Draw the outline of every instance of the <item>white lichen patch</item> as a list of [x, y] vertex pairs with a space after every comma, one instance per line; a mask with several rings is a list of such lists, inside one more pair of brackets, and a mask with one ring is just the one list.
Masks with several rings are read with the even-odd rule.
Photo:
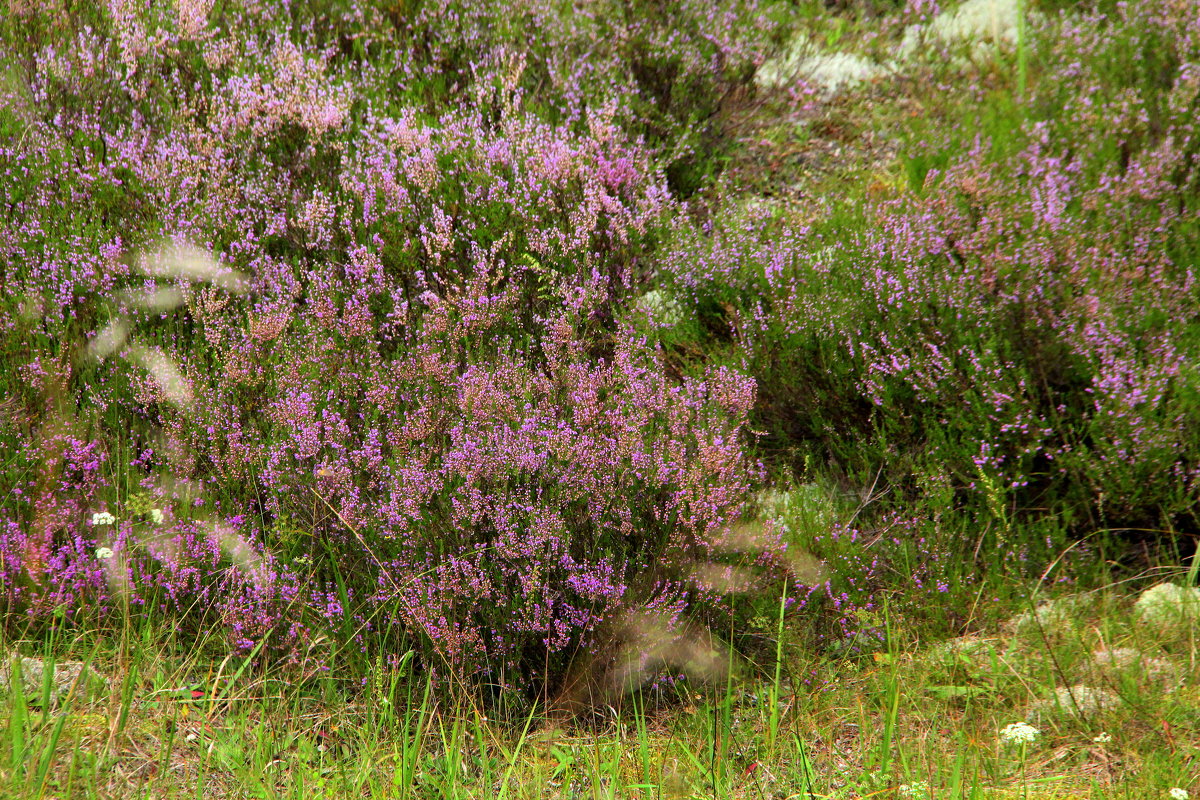
[[677, 301], [662, 289], [656, 289], [642, 295], [636, 302], [637, 308], [644, 313], [657, 325], [661, 327], [673, 327], [683, 321], [683, 314]]
[[1170, 583], [1163, 583], [1146, 590], [1140, 595], [1134, 606], [1134, 613], [1138, 621], [1160, 634], [1184, 631], [1200, 622], [1200, 588], [1186, 588]]
[[887, 72], [885, 67], [862, 56], [847, 52], [822, 52], [807, 34], [801, 33], [795, 37], [781, 54], [763, 63], [755, 77], [756, 83], [763, 88], [781, 88], [803, 82], [816, 86], [829, 96], [849, 87], [872, 79]]
[[1177, 688], [1180, 678], [1180, 669], [1168, 659], [1147, 656], [1136, 648], [1121, 647], [1097, 650], [1082, 664], [1079, 673], [1082, 678], [1093, 682], [1111, 684], [1122, 678], [1141, 683], [1152, 684], [1164, 690], [1171, 691]]
[[1042, 18], [1026, 6], [1023, 11], [1017, 0], [968, 0], [957, 6], [945, 10], [926, 25], [911, 25], [906, 29], [901, 43], [896, 51], [897, 60], [901, 62], [938, 54], [944, 46], [954, 50], [969, 49], [972, 60], [983, 61], [1000, 50], [1014, 50], [1018, 44], [1021, 34], [1021, 13], [1025, 15], [1026, 31]]
[[817, 85], [828, 94], [832, 95], [845, 88], [871, 80], [884, 72], [884, 67], [856, 54], [841, 52], [814, 55], [801, 63], [802, 74], [812, 83]]
[[936, 663], [953, 662], [978, 665], [982, 669], [988, 665], [988, 660], [996, 648], [996, 641], [982, 638], [978, 636], [963, 636], [941, 642], [929, 649], [926, 660]]
[[1017, 0], [968, 0], [956, 8], [944, 10], [929, 24], [929, 33], [945, 42], [970, 41], [1016, 42], [1020, 10]]
[[1040, 603], [1034, 610], [1023, 612], [1007, 620], [1004, 625], [1005, 629], [1014, 635], [1023, 636], [1058, 635], [1073, 631], [1084, 614], [1084, 605], [1080, 597], [1068, 596]]
[[52, 669], [49, 700], [50, 706], [55, 706], [65, 697], [69, 695], [86, 700], [94, 699], [108, 690], [108, 681], [93, 669], [78, 661], [65, 661], [50, 665], [40, 659], [9, 654], [0, 659], [0, 692], [10, 692], [12, 677], [19, 671], [22, 690], [27, 702], [37, 706], [42, 703], [47, 669]]
[[1122, 701], [1118, 695], [1108, 690], [1081, 684], [1077, 684], [1067, 687], [1061, 686], [1056, 688], [1052, 696], [1036, 704], [1033, 708], [1034, 715], [1038, 717], [1056, 713], [1088, 717], [1103, 711], [1119, 707]]
[[1134, 648], [1113, 648], [1098, 650], [1092, 653], [1091, 657], [1092, 665], [1099, 669], [1113, 671], [1123, 671], [1136, 667], [1143, 659], [1142, 653]]

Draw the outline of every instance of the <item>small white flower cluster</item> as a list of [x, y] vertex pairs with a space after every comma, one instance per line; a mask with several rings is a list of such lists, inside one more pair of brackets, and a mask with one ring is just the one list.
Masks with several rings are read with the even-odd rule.
[[1007, 725], [1000, 731], [1000, 739], [1003, 743], [1010, 744], [1027, 744], [1036, 741], [1040, 733], [1038, 729], [1024, 722], [1018, 722]]
[[914, 781], [916, 782], [900, 785], [897, 792], [900, 797], [909, 798], [912, 800], [924, 800], [930, 796], [930, 788], [928, 782], [924, 781]]
[[[117, 521], [116, 517], [108, 512], [97, 512], [92, 515], [91, 522], [93, 526], [114, 525]], [[164, 512], [158, 508], [151, 508], [147, 513], [152, 523], [156, 525], [160, 525], [164, 523], [165, 517]]]
[[1176, 787], [1168, 790], [1168, 796], [1173, 800], [1188, 800], [1189, 796], [1189, 792], [1185, 789]]
[[1106, 732], [1102, 732], [1093, 739], [1093, 743], [1102, 745], [1110, 743], [1113, 741], [1112, 735]]

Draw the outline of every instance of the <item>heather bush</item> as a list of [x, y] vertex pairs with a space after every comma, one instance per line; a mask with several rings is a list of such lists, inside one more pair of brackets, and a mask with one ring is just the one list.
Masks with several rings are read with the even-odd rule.
[[[727, 369], [681, 385], [665, 378], [654, 352], [626, 329], [608, 331], [591, 320], [605, 294], [602, 278], [570, 296], [563, 309], [531, 326], [513, 326], [524, 297], [520, 280], [502, 288], [487, 261], [462, 293], [427, 296], [406, 320], [408, 346], [387, 360], [346, 336], [337, 318], [297, 319], [274, 369], [248, 371], [235, 349], [211, 364], [218, 380], [191, 379], [186, 402], [171, 402], [160, 382], [143, 401], [159, 414], [165, 435], [160, 450], [146, 447], [134, 461], [147, 474], [140, 499], [127, 497], [115, 513], [89, 512], [114, 498], [100, 441], [70, 438], [50, 420], [35, 428], [20, 471], [41, 473], [19, 483], [5, 526], [6, 607], [39, 617], [64, 608], [72, 616], [155, 602], [180, 614], [212, 606], [229, 627], [237, 647], [252, 649], [264, 638], [297, 658], [322, 625], [357, 614], [356, 635], [379, 632], [416, 650], [427, 664], [448, 665], [459, 678], [539, 672], [554, 683], [577, 651], [613, 644], [600, 638], [627, 613], [655, 611], [673, 627], [685, 612], [695, 613], [729, 588], [711, 582], [712, 561], [777, 563], [778, 545], [742, 542], [734, 561], [720, 553], [752, 479], [737, 434], [753, 400], [753, 384]], [[259, 388], [261, 408], [237, 399], [244, 382]], [[254, 511], [218, 522], [232, 501]], [[205, 503], [204, 482], [224, 496]], [[163, 475], [192, 479], [174, 486]]]
[[[692, 145], [717, 142], [712, 120], [726, 96], [745, 84], [775, 38], [783, 4], [744, 0], [664, 3], [652, 0], [594, 2], [585, 9], [564, 9], [562, 5], [538, 0], [504, 8], [471, 2], [415, 3], [403, 25], [409, 44], [423, 51], [422, 63], [439, 65], [441, 73], [466, 77], [478, 68], [478, 53], [496, 51], [529, 64], [530, 70], [520, 83], [552, 118], [577, 121], [588, 107], [605, 108], [617, 115], [626, 129], [645, 136], [653, 145], [667, 148], [673, 157], [704, 158]], [[520, 53], [512, 52], [512, 42], [527, 43]]]
[[[710, 354], [716, 343], [758, 379], [764, 446], [797, 470], [828, 461], [853, 482], [881, 467], [895, 498], [936, 497], [974, 510], [1006, 549], [1013, 520], [1052, 516], [1077, 534], [1100, 528], [1193, 529], [1200, 450], [1194, 380], [1197, 234], [1195, 218], [1196, 90], [1193, 78], [1200, 55], [1193, 18], [1176, 3], [1123, 5], [1110, 16], [1063, 14], [1036, 22], [1029, 99], [1006, 100], [1004, 90], [981, 88], [923, 130], [918, 127], [906, 147], [912, 189], [893, 197], [838, 209], [826, 220], [798, 229], [770, 209], [726, 207], [708, 230], [682, 231], [660, 255], [666, 294], [682, 305], [686, 322], [662, 337], [687, 352], [698, 339]], [[1149, 48], [1153, 62], [1132, 59]]]
[[419, 663], [448, 679], [528, 690], [553, 688], [580, 655], [602, 670], [615, 665], [631, 619], [647, 619], [668, 638], [724, 613], [720, 596], [758, 580], [746, 567], [780, 569], [782, 547], [769, 530], [755, 542], [728, 539], [757, 470], [742, 452], [742, 431], [755, 386], [739, 371], [717, 366], [697, 378], [670, 377], [658, 352], [624, 321], [624, 308], [649, 275], [648, 258], [675, 207], [662, 166], [687, 149], [686, 128], [748, 74], [769, 24], [745, 4], [689, 4], [675, 12], [620, 5], [588, 17], [533, 3], [518, 13], [478, 4], [236, 6], [195, 3], [149, 9], [116, 2], [76, 17], [36, 4], [4, 21], [4, 47], [15, 56], [3, 82], [2, 199], [10, 216], [0, 232], [0, 318], [6, 450], [0, 555], [5, 619], [99, 621], [163, 613], [185, 627], [220, 622], [234, 650], [287, 658], [313, 670], [357, 651], [415, 651]]

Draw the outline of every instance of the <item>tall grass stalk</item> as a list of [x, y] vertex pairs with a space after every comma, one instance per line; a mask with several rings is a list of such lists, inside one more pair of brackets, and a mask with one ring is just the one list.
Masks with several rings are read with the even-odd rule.
[[[413, 791], [416, 776], [423, 753], [426, 726], [432, 713], [431, 707], [433, 694], [432, 677], [427, 677], [422, 698], [415, 711], [416, 717], [415, 730], [413, 726], [413, 710], [405, 714], [399, 742], [399, 750], [395, 755], [396, 770], [393, 775], [393, 784], [397, 789], [401, 798], [408, 798]], [[409, 696], [411, 702], [411, 684]]]
[[767, 752], [772, 758], [776, 752], [781, 714], [779, 706], [780, 702], [781, 684], [784, 659], [784, 626], [789, 584], [785, 577], [779, 601], [776, 631], [774, 675], [769, 690]]
[[511, 778], [525, 746], [530, 729], [536, 714], [536, 707], [530, 709], [517, 741], [511, 750], [506, 751], [507, 766], [501, 781], [501, 785], [497, 800], [503, 800], [508, 796], [511, 786]]
[[1027, 93], [1028, 38], [1026, 0], [1016, 0], [1016, 36], [1017, 58], [1017, 93], [1020, 100], [1025, 101]]
[[895, 742], [901, 697], [901, 683], [899, 679], [897, 667], [900, 654], [897, 649], [896, 637], [892, 628], [892, 618], [885, 600], [883, 611], [885, 636], [887, 647], [885, 688], [884, 727], [879, 745], [878, 764], [880, 772], [886, 776], [891, 765], [893, 747]]
[[637, 738], [638, 758], [641, 775], [641, 783], [634, 787], [628, 787], [649, 790], [657, 789], [657, 782], [653, 776], [653, 761], [649, 738], [646, 716], [645, 700], [641, 693], [635, 693], [634, 700], [634, 720]]

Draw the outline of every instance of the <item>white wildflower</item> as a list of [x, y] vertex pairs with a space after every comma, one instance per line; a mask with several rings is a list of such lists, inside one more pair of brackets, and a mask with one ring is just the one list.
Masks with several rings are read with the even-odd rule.
[[897, 790], [900, 797], [918, 800], [929, 797], [930, 790], [928, 782], [924, 781], [916, 781], [916, 782], [900, 785]]
[[1000, 733], [1000, 739], [1003, 743], [1010, 744], [1026, 744], [1034, 742], [1038, 737], [1040, 732], [1034, 727], [1024, 722], [1018, 722], [1005, 726]]
[[107, 512], [97, 512], [92, 515], [92, 525], [96, 526], [105, 525], [111, 525], [116, 522], [116, 518], [111, 514]]
[[161, 509], [153, 508], [149, 512], [150, 520], [156, 525], [161, 525], [164, 520], [164, 515]]
[[1189, 796], [1189, 792], [1185, 789], [1176, 787], [1168, 790], [1168, 796], [1174, 800], [1188, 800]]
[[114, 556], [114, 552], [111, 548], [105, 547], [98, 547], [94, 553], [96, 558], [102, 560], [110, 559]]
[[1112, 735], [1106, 732], [1102, 732], [1093, 739], [1093, 743], [1101, 745], [1111, 743], [1113, 739]]

